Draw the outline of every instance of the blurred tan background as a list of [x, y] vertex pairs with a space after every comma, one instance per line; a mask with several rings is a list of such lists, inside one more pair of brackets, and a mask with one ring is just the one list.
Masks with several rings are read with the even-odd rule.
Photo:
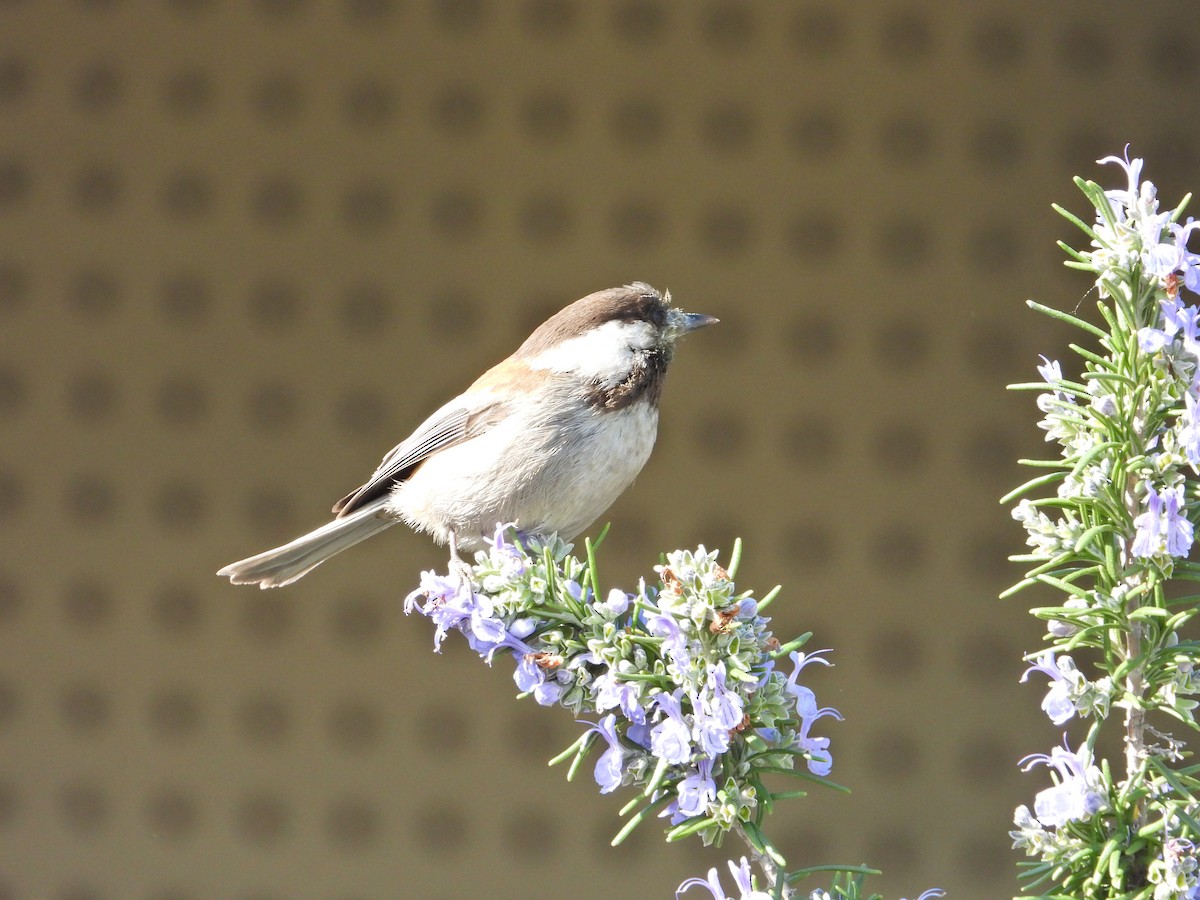
[[746, 539], [743, 585], [787, 588], [773, 609], [780, 634], [812, 630], [838, 665], [808, 679], [847, 721], [821, 721], [851, 798], [819, 791], [776, 817], [771, 831], [793, 864], [873, 863], [890, 898], [941, 885], [959, 899], [1012, 896], [1016, 863], [1006, 834], [1013, 808], [1046, 784], [1014, 763], [1059, 740], [1038, 709], [1042, 688], [1018, 685], [1022, 653], [1039, 645], [1025, 600], [998, 602], [1023, 536], [995, 500], [1022, 476], [1012, 460], [1043, 450], [1032, 399], [1003, 386], [1033, 376], [1037, 353], [1060, 355], [1069, 336], [1024, 308], [1026, 297], [1088, 309], [1087, 279], [1062, 270], [1055, 237], [1075, 237], [1048, 208], [1053, 200], [1081, 210], [1071, 175], [1120, 179], [1092, 162], [1131, 143], [1169, 203], [1200, 183], [1196, 108], [1200, 11], [1194, 3], [767, 2], [632, 0], [0, 0], [0, 898], [68, 900], [238, 898], [669, 897], [680, 880], [741, 851], [665, 845], [653, 823], [621, 849], [609, 848], [625, 796], [598, 797], [588, 769], [574, 785], [544, 762], [578, 733], [567, 712], [516, 701], [507, 661], [489, 670], [456, 643], [435, 657], [428, 622], [402, 616], [401, 599], [443, 554], [401, 528], [347, 553], [284, 592], [231, 587], [214, 570], [312, 528], [426, 414], [511, 350], [550, 311], [592, 290], [643, 278], [723, 324], [687, 340], [668, 382], [659, 447], [640, 480], [614, 508], [602, 574], [629, 587], [669, 548]]

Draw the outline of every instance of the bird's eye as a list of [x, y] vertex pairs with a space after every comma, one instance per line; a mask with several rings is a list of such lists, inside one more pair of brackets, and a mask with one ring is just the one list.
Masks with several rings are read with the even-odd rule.
[[[659, 302], [651, 302], [647, 304], [645, 312], [645, 319], [657, 328], [662, 328], [666, 320], [666, 308]], [[647, 298], [654, 301], [658, 298]]]

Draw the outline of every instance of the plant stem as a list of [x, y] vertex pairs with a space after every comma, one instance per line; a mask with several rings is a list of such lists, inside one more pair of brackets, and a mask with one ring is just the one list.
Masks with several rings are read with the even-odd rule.
[[[1124, 741], [1125, 755], [1126, 783], [1132, 783], [1145, 758], [1145, 712], [1142, 703], [1146, 688], [1142, 665], [1138, 662], [1125, 679], [1125, 691], [1128, 704], [1126, 708]], [[1144, 595], [1137, 591], [1130, 591], [1131, 597], [1127, 598], [1125, 611], [1128, 624], [1125, 639], [1125, 658], [1129, 661], [1140, 660], [1146, 625], [1139, 621], [1133, 620], [1133, 616], [1142, 605]], [[1124, 498], [1131, 522], [1136, 518], [1137, 504], [1135, 486], [1136, 480], [1130, 473], [1126, 478]], [[1144, 810], [1139, 814], [1135, 829], [1145, 824]], [[1127, 548], [1124, 559], [1127, 569], [1133, 557]], [[1135, 426], [1137, 440], [1140, 446], [1144, 441], [1144, 437]], [[1127, 536], [1126, 548], [1132, 547], [1133, 536]]]
[[[775, 892], [780, 880], [784, 875], [769, 854], [757, 850], [742, 826], [738, 824], [734, 829], [744, 842], [749, 850], [752, 858], [759, 866], [766, 882], [762, 888], [768, 894], [776, 896]], [[782, 892], [777, 895], [783, 898], [793, 897], [793, 889], [784, 881], [782, 887]]]
[[[1146, 688], [1142, 668], [1139, 664], [1127, 676], [1125, 687], [1128, 704], [1125, 719], [1125, 753], [1126, 783], [1132, 783], [1145, 761], [1145, 711], [1141, 704]], [[1127, 659], [1137, 659], [1142, 653], [1144, 624], [1135, 621], [1130, 626], [1127, 638]], [[1136, 830], [1145, 824], [1143, 811], [1134, 826]], [[1141, 604], [1138, 597], [1130, 613]]]

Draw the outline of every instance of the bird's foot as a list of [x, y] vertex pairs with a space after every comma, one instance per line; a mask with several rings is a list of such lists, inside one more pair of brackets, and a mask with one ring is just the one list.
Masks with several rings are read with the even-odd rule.
[[456, 533], [450, 530], [448, 541], [450, 552], [450, 558], [448, 566], [448, 575], [457, 578], [460, 582], [468, 587], [472, 584], [472, 566], [460, 556], [457, 544]]

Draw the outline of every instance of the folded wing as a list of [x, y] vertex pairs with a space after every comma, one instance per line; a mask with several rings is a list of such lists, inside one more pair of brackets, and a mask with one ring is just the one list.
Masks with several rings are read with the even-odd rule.
[[397, 484], [407, 479], [423, 461], [439, 451], [471, 439], [485, 432], [507, 416], [508, 404], [501, 402], [489, 402], [477, 408], [470, 408], [464, 405], [449, 405], [437, 411], [412, 434], [386, 454], [378, 467], [367, 482], [338, 501], [332, 508], [338, 518], [345, 517], [384, 496]]

